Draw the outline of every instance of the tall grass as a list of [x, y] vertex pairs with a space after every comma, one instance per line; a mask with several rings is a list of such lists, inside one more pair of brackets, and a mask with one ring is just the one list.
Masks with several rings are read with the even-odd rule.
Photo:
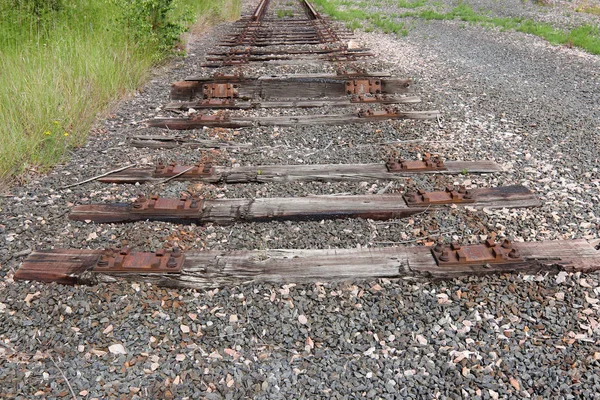
[[[4, 180], [31, 168], [44, 169], [63, 159], [71, 147], [82, 145], [96, 116], [122, 95], [135, 89], [146, 79], [149, 69], [171, 54], [163, 43], [150, 37], [140, 37], [140, 26], [133, 26], [123, 19], [123, 6], [131, 0], [50, 0], [45, 3], [39, 0], [0, 0], [0, 180]], [[218, 16], [222, 8], [231, 11], [231, 3], [239, 4], [239, 0], [175, 0], [168, 21], [190, 25], [198, 15]], [[41, 10], [32, 10], [32, 4], [46, 4]], [[47, 4], [59, 4], [56, 10]]]

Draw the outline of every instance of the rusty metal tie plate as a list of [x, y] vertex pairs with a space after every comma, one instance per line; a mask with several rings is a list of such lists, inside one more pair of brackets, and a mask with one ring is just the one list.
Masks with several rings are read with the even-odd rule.
[[346, 93], [350, 95], [376, 94], [382, 93], [381, 80], [377, 79], [355, 79], [346, 81]]
[[230, 107], [235, 105], [235, 100], [234, 100], [227, 98], [208, 98], [210, 99], [205, 99], [199, 102], [198, 105], [200, 107], [213, 107], [217, 108], [222, 107]]
[[508, 240], [504, 240], [502, 244], [496, 242], [494, 236], [482, 244], [466, 245], [462, 246], [455, 243], [449, 246], [439, 244], [432, 246], [431, 250], [438, 266], [449, 266], [478, 265], [508, 263], [516, 263], [524, 261], [518, 250], [512, 247], [512, 243]]
[[180, 175], [182, 178], [207, 177], [214, 174], [214, 168], [211, 163], [201, 164], [197, 164], [193, 166], [179, 165], [172, 163], [166, 165], [163, 163], [158, 163], [155, 168], [154, 177], [161, 178], [167, 178]]
[[384, 95], [364, 96], [366, 95], [353, 95], [350, 99], [351, 104], [352, 103], [364, 104], [373, 103], [378, 103], [388, 99], [388, 97]]
[[195, 122], [204, 122], [209, 123], [213, 122], [215, 123], [228, 122], [230, 121], [229, 114], [221, 114], [207, 115], [201, 114], [199, 113], [190, 118], [190, 121]]
[[205, 99], [216, 98], [234, 98], [238, 97], [238, 85], [230, 83], [208, 83], [203, 85], [203, 96]]
[[475, 201], [471, 192], [462, 188], [457, 191], [453, 188], [447, 187], [445, 191], [426, 192], [421, 190], [414, 192], [408, 192], [403, 196], [408, 206], [423, 206], [439, 204], [439, 205], [448, 204], [473, 203]]
[[133, 203], [131, 213], [134, 214], [146, 214], [154, 216], [158, 213], [168, 213], [169, 215], [185, 217], [198, 217], [203, 208], [204, 201], [201, 199], [189, 196], [182, 196], [178, 199], [174, 198], [161, 198], [156, 195], [152, 195], [148, 198], [141, 194]]
[[129, 248], [123, 248], [121, 249], [106, 249], [93, 268], [94, 272], [109, 273], [180, 273], [186, 256], [177, 247], [172, 250], [161, 249], [154, 253], [148, 252], [131, 252]]
[[409, 172], [432, 171], [442, 171], [447, 170], [447, 168], [442, 160], [436, 156], [432, 157], [427, 152], [421, 161], [409, 161], [402, 159], [396, 159], [398, 160], [391, 159], [386, 162], [386, 167], [389, 172]]
[[358, 118], [377, 119], [385, 119], [396, 118], [400, 116], [399, 111], [395, 108], [390, 107], [383, 110], [371, 110], [373, 109], [360, 110], [357, 114]]

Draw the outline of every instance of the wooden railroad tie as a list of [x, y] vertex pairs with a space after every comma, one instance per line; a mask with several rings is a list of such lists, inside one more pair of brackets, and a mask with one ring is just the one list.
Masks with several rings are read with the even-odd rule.
[[232, 117], [227, 114], [206, 115], [202, 114], [197, 114], [188, 118], [156, 118], [148, 121], [148, 126], [177, 130], [196, 129], [206, 127], [238, 128], [258, 126], [287, 126], [310, 125], [343, 125], [355, 123], [363, 123], [390, 120], [407, 119], [435, 119], [440, 115], [438, 111], [402, 111], [394, 108], [381, 111], [376, 111], [369, 109], [350, 114], [332, 115], [313, 115], [291, 116], [261, 117]]
[[[233, 24], [231, 33], [221, 40], [218, 46], [232, 48], [231, 52], [209, 58], [210, 63], [203, 64], [202, 67], [211, 67], [234, 66], [256, 61], [267, 62], [273, 61], [280, 62], [305, 62], [309, 60], [332, 61], [339, 61], [341, 57], [348, 60], [356, 60], [360, 58], [375, 56], [364, 49], [351, 49], [334, 51], [327, 55], [317, 54], [311, 54], [310, 50], [305, 49], [306, 45], [313, 46], [315, 51], [322, 51], [321, 46], [326, 45], [334, 45], [340, 47], [353, 37], [350, 31], [334, 24], [328, 19], [318, 14], [312, 5], [305, 0], [300, 1], [304, 12], [299, 16], [291, 18], [265, 18], [266, 12], [269, 6], [269, 0], [261, 0], [257, 6], [252, 16], [240, 19]], [[255, 55], [255, 48], [268, 48], [282, 45], [292, 47], [286, 55], [280, 54], [273, 55], [269, 54], [261, 55]]]
[[408, 94], [412, 92], [412, 80], [391, 77], [386, 74], [369, 74], [365, 72], [354, 73], [342, 71], [338, 74], [316, 74], [246, 77], [240, 74], [216, 74], [212, 77], [190, 77], [183, 81], [173, 83], [171, 89], [171, 100], [177, 100], [190, 101], [197, 97], [204, 99], [215, 99], [264, 100], [340, 98], [345, 96], [376, 95], [397, 95]]
[[85, 221], [89, 220], [100, 223], [111, 223], [147, 220], [206, 223], [225, 225], [237, 222], [261, 222], [277, 220], [313, 220], [351, 218], [359, 218], [381, 220], [400, 218], [453, 205], [465, 205], [477, 208], [518, 208], [539, 206], [539, 201], [529, 189], [519, 185], [513, 186], [490, 188], [482, 188], [470, 190], [449, 188], [443, 191], [428, 192], [420, 191], [401, 194], [368, 195], [316, 196], [286, 198], [220, 199], [204, 199], [185, 196], [178, 198], [164, 198], [154, 195], [147, 197], [142, 195], [130, 205], [124, 203], [79, 205], [74, 207], [69, 217], [73, 220]]
[[178, 101], [167, 104], [164, 108], [166, 110], [179, 110], [186, 111], [190, 109], [247, 109], [270, 108], [305, 108], [328, 107], [345, 107], [374, 104], [412, 104], [421, 102], [420, 97], [414, 96], [363, 95], [354, 95], [348, 98], [314, 100], [262, 101], [248, 101], [224, 98], [213, 98], [187, 102], [182, 102]]
[[438, 158], [427, 155], [421, 160], [416, 161], [396, 160], [390, 160], [385, 164], [333, 164], [291, 165], [270, 165], [227, 167], [214, 166], [210, 164], [182, 165], [174, 163], [167, 164], [159, 163], [154, 167], [142, 168], [130, 168], [98, 179], [99, 181], [109, 183], [140, 183], [156, 181], [172, 178], [177, 180], [198, 181], [210, 183], [241, 183], [307, 181], [358, 181], [378, 179], [386, 180], [391, 179], [401, 179], [407, 176], [417, 174], [434, 174], [441, 173], [445, 174], [476, 173], [493, 173], [503, 171], [502, 167], [492, 161], [442, 161]]
[[560, 271], [589, 273], [600, 269], [600, 251], [585, 239], [516, 243], [497, 241], [492, 237], [480, 245], [434, 246], [312, 250], [289, 249], [225, 251], [221, 250], [193, 251], [182, 254], [176, 250], [160, 250], [155, 253], [135, 253], [128, 249], [86, 250], [61, 249], [33, 251], [15, 273], [15, 279], [68, 284], [91, 284], [116, 282], [121, 280], [145, 282], [168, 287], [201, 289], [261, 282], [305, 282], [407, 277], [444, 279], [465, 276], [512, 273], [531, 274]]

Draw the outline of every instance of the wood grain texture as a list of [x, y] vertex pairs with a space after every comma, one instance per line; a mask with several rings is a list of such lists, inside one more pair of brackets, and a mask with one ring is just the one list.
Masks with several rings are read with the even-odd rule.
[[[192, 177], [184, 175], [174, 179], [201, 181], [209, 183], [254, 183], [277, 182], [306, 181], [320, 181], [324, 182], [337, 181], [368, 181], [377, 179], [384, 180], [403, 179], [407, 176], [418, 174], [459, 174], [465, 171], [469, 173], [493, 173], [503, 171], [502, 167], [492, 161], [448, 161], [444, 163], [448, 169], [443, 171], [397, 172], [388, 172], [384, 164], [327, 164], [293, 165], [270, 165], [227, 167], [215, 167], [213, 176], [203, 177]], [[109, 183], [141, 183], [162, 180], [165, 178], [154, 176], [154, 168], [132, 168], [98, 179], [99, 181]]]
[[155, 118], [147, 121], [149, 126], [177, 130], [187, 130], [207, 127], [240, 128], [256, 126], [295, 126], [318, 125], [324, 126], [331, 125], [342, 125], [404, 119], [415, 119], [419, 120], [434, 119], [440, 115], [439, 111], [433, 110], [431, 111], [417, 111], [395, 112], [393, 115], [385, 117], [375, 116], [360, 116], [356, 114], [324, 115], [274, 116], [276, 117], [248, 117], [244, 118], [232, 117], [226, 118], [221, 121], [194, 117], [188, 118]]
[[108, 283], [120, 280], [143, 281], [169, 287], [201, 289], [260, 282], [305, 282], [387, 278], [447, 279], [457, 277], [515, 272], [530, 274], [563, 270], [574, 272], [592, 272], [600, 269], [600, 253], [586, 240], [513, 243], [513, 247], [518, 249], [523, 258], [521, 262], [480, 266], [438, 267], [428, 247], [402, 247], [308, 250], [291, 249], [220, 251], [216, 250], [187, 252], [181, 274], [138, 274], [128, 273], [108, 275], [89, 271], [102, 252], [96, 250], [58, 250], [35, 251], [24, 261], [15, 275], [15, 279], [24, 280], [56, 281], [62, 283], [74, 283], [93, 284], [104, 282]]
[[[143, 220], [155, 220], [179, 222], [215, 223], [221, 225], [247, 221], [261, 222], [277, 220], [318, 220], [325, 219], [358, 218], [381, 220], [406, 217], [414, 214], [449, 206], [447, 205], [408, 206], [400, 194], [384, 194], [386, 195], [316, 196], [285, 198], [228, 199], [205, 200], [203, 208], [197, 212], [197, 216], [189, 215], [182, 216], [176, 212], [157, 210], [145, 214], [134, 213], [131, 205], [122, 203], [81, 205], [74, 207], [68, 218], [81, 221], [90, 220], [101, 223], [124, 222]], [[539, 205], [539, 200], [524, 186], [507, 186], [509, 187], [485, 188], [471, 190], [475, 202], [464, 205], [477, 208], [496, 208], [533, 207]]]
[[219, 149], [224, 148], [226, 149], [249, 148], [253, 145], [249, 143], [239, 143], [231, 141], [221, 141], [191, 138], [183, 136], [141, 135], [129, 136], [129, 144], [134, 147], [159, 149], [164, 148], [169, 148], [184, 147], [202, 149]]
[[348, 98], [344, 98], [320, 100], [300, 100], [278, 101], [240, 101], [234, 100], [232, 104], [220, 105], [203, 104], [201, 100], [188, 102], [171, 102], [164, 107], [165, 110], [188, 110], [189, 108], [200, 109], [245, 109], [268, 108], [304, 108], [327, 107], [358, 107], [376, 103], [381, 104], [412, 104], [421, 102], [420, 97], [414, 96], [389, 96], [380, 98], [372, 98], [372, 101], [361, 103], [352, 101]]
[[[304, 74], [302, 75], [289, 75], [250, 77], [240, 78], [238, 85], [238, 95], [241, 100], [264, 100], [275, 99], [282, 100], [317, 99], [325, 97], [341, 97], [346, 96], [346, 80], [351, 79], [381, 79], [382, 94], [405, 94], [413, 92], [412, 80], [406, 79], [393, 78], [386, 74], [359, 74], [349, 77], [332, 74]], [[194, 87], [186, 91], [186, 88], [181, 88], [177, 91], [172, 92], [172, 100], [189, 100], [197, 93], [201, 94], [202, 90]], [[197, 81], [204, 84], [215, 83], [225, 83], [229, 81], [223, 79], [200, 77], [188, 77], [185, 81]], [[300, 60], [270, 60], [274, 63], [280, 62], [291, 64], [298, 62], [306, 62], [311, 61], [304, 58]], [[314, 62], [322, 61], [315, 55], [312, 60]]]

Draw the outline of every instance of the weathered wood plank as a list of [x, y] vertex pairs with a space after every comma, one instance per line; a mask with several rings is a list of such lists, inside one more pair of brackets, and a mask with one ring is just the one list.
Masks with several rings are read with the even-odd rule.
[[347, 107], [374, 104], [411, 104], [418, 103], [422, 100], [416, 96], [387, 96], [383, 97], [369, 97], [367, 101], [354, 101], [350, 98], [346, 98], [319, 100], [301, 100], [279, 101], [243, 101], [232, 100], [224, 104], [217, 104], [206, 102], [202, 100], [186, 102], [171, 102], [164, 107], [165, 110], [189, 110], [190, 108], [199, 109], [242, 109], [265, 108], [304, 108], [327, 107]]
[[[359, 218], [381, 220], [406, 217], [414, 214], [449, 206], [436, 204], [422, 205], [407, 205], [401, 194], [386, 194], [384, 195], [316, 196], [285, 198], [227, 199], [205, 200], [202, 208], [182, 214], [176, 211], [155, 209], [142, 213], [136, 212], [132, 205], [123, 203], [80, 205], [74, 207], [69, 217], [73, 220], [90, 220], [103, 223], [139, 221], [140, 220], [154, 220], [184, 222], [211, 223], [225, 225], [237, 222], [285, 220], [312, 220], [350, 218]], [[539, 200], [524, 186], [508, 186], [506, 187], [471, 189], [474, 202], [464, 204], [476, 208], [518, 208], [539, 206]]]
[[203, 149], [219, 149], [223, 148], [227, 149], [236, 148], [249, 148], [253, 145], [249, 143], [239, 143], [231, 141], [222, 141], [203, 139], [198, 139], [181, 136], [142, 135], [129, 136], [129, 144], [134, 147], [147, 148], [153, 148], [157, 149], [168, 148], [185, 147]]
[[[524, 258], [522, 262], [481, 266], [438, 267], [428, 247], [401, 247], [311, 250], [292, 249], [220, 251], [216, 250], [191, 252], [187, 253], [181, 274], [104, 274], [89, 270], [100, 256], [101, 250], [62, 250], [34, 251], [23, 263], [15, 275], [15, 279], [23, 280], [56, 281], [63, 283], [95, 284], [102, 282], [108, 283], [123, 280], [151, 282], [160, 286], [201, 289], [260, 282], [303, 282], [390, 278], [446, 279], [454, 277], [506, 273], [524, 273], [555, 272], [559, 270], [589, 272], [600, 270], [600, 252], [585, 240], [512, 243]], [[48, 271], [53, 271], [51, 276], [41, 269], [40, 264]]]
[[78, 276], [86, 270], [92, 267], [97, 261], [103, 250], [63, 250], [57, 251], [55, 250], [33, 251], [28, 257], [23, 268], [18, 269], [15, 274], [14, 278], [18, 280], [32, 280], [46, 282], [55, 282], [65, 284], [74, 284], [78, 283]]
[[363, 123], [390, 120], [409, 119], [416, 119], [421, 120], [434, 119], [440, 115], [438, 110], [432, 111], [398, 111], [385, 117], [353, 114], [329, 115], [312, 115], [238, 118], [236, 117], [224, 117], [221, 119], [215, 119], [196, 116], [189, 118], [156, 118], [147, 121], [149, 126], [177, 130], [187, 130], [208, 127], [239, 128], [257, 126], [292, 126], [315, 125], [343, 125], [355, 123]]
[[[422, 174], [457, 174], [466, 172], [471, 173], [491, 173], [503, 171], [502, 167], [492, 161], [446, 161], [445, 165], [447, 169], [442, 171], [414, 171], [389, 172], [384, 164], [322, 164], [300, 165], [269, 165], [230, 167], [214, 167], [214, 173], [209, 176], [190, 176], [185, 174], [173, 179], [175, 180], [191, 180], [212, 183], [251, 183], [305, 181], [368, 181], [378, 179], [387, 180], [402, 179], [409, 175]], [[155, 168], [149, 168], [132, 168], [103, 177], [97, 180], [108, 183], [141, 183], [165, 179], [155, 175]], [[182, 166], [184, 170], [192, 166]]]
[[[239, 99], [260, 99], [264, 100], [275, 99], [288, 99], [292, 100], [301, 98], [312, 99], [327, 97], [342, 97], [346, 95], [346, 82], [350, 79], [362, 80], [379, 79], [381, 83], [381, 94], [406, 94], [413, 91], [411, 79], [392, 78], [385, 74], [362, 74], [350, 75], [320, 74], [307, 74], [303, 75], [291, 75], [248, 77], [239, 78], [234, 81], [226, 78], [210, 77], [192, 77], [186, 78], [187, 84], [177, 82], [172, 85], [171, 100], [191, 100], [197, 94], [201, 94], [202, 90], [201, 85], [190, 84], [193, 80], [203, 84], [220, 83], [236, 83]], [[299, 62], [298, 60], [279, 60], [285, 63]], [[300, 62], [307, 62], [311, 60], [303, 58]], [[311, 61], [320, 61], [317, 58]]]
[[[339, 74], [323, 73], [290, 74], [285, 74], [273, 76], [269, 75], [257, 76], [245, 76], [241, 78], [240, 83], [250, 84], [254, 81], [261, 80], [278, 80], [282, 81], [305, 80], [312, 80], [316, 81], [323, 80], [329, 80], [344, 81], [347, 79], [362, 79], [389, 78], [393, 75], [389, 73], [383, 72], [376, 72], [372, 73]], [[195, 81], [208, 83], [213, 81], [218, 82], [226, 81], [221, 78], [212, 76], [199, 76], [190, 76], [184, 79], [186, 81]], [[411, 81], [409, 78], [407, 81]]]

